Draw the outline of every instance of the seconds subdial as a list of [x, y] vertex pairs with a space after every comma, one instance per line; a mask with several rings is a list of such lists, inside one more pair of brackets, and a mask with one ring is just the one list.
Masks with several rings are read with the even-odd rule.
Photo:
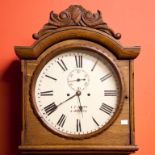
[[76, 91], [79, 90], [83, 90], [88, 86], [89, 82], [89, 77], [87, 73], [83, 70], [79, 69], [75, 69], [71, 71], [68, 76], [67, 81], [70, 88]]

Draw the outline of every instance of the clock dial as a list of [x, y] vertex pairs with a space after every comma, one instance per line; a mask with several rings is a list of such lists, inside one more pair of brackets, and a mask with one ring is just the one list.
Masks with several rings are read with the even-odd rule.
[[87, 137], [96, 133], [108, 127], [114, 118], [120, 105], [121, 91], [122, 86], [119, 74], [114, 64], [104, 56], [91, 51], [77, 49], [75, 50], [70, 50], [67, 52], [61, 53], [52, 58], [44, 65], [37, 70], [36, 77], [34, 81], [34, 106], [39, 116], [42, 120], [45, 125], [50, 129], [62, 135], [75, 138], [82, 137]]

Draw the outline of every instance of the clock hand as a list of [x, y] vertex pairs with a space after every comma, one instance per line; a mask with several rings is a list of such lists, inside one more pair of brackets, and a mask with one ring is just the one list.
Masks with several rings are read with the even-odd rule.
[[68, 101], [72, 99], [76, 96], [78, 95], [76, 94], [74, 94], [74, 95], [70, 97], [64, 101], [58, 104], [57, 106], [59, 106]]
[[72, 99], [76, 96], [78, 96], [82, 93], [79, 91], [78, 90], [75, 94], [64, 101], [58, 104], [57, 107], [68, 101]]
[[74, 82], [77, 81], [75, 82], [84, 81], [87, 80], [85, 78], [83, 79], [77, 78], [79, 79], [68, 81], [69, 82]]
[[80, 98], [79, 96], [81, 95], [81, 91], [80, 94], [77, 95], [79, 103], [80, 103], [79, 109], [82, 115], [83, 118], [82, 107], [83, 109]]

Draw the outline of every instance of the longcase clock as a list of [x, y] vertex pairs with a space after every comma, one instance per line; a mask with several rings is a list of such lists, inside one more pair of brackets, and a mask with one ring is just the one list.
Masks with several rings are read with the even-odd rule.
[[17, 55], [21, 60], [22, 72], [22, 118], [21, 144], [19, 147], [22, 153], [40, 154], [65, 153], [100, 153], [108, 155], [117, 154], [129, 154], [136, 151], [138, 148], [135, 144], [134, 114], [133, 85], [134, 75], [133, 60], [139, 55], [140, 47], [136, 46], [125, 48], [117, 41], [122, 36], [118, 33], [114, 33], [102, 19], [100, 10], [94, 14], [80, 6], [76, 5], [72, 5], [67, 9], [58, 14], [51, 12], [49, 20], [38, 33], [32, 35], [36, 40], [33, 45], [29, 47], [18, 46], [14, 47]]

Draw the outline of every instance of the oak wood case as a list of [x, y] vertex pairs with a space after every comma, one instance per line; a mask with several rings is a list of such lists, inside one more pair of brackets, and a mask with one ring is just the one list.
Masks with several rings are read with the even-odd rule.
[[[35, 153], [39, 154], [52, 153], [99, 153], [112, 155], [113, 154], [122, 154], [126, 155], [137, 150], [138, 148], [135, 144], [134, 135], [135, 137], [134, 118], [133, 81], [134, 77], [133, 59], [137, 57], [141, 48], [137, 46], [125, 48], [115, 39], [119, 39], [118, 35], [109, 35], [111, 34], [89, 26], [85, 27], [71, 24], [71, 25], [59, 27], [45, 33], [46, 28], [41, 34], [34, 36], [38, 39], [31, 47], [24, 47], [16, 46], [15, 49], [17, 56], [21, 59], [22, 65], [22, 109], [22, 133], [21, 144], [19, 147], [23, 153]], [[108, 128], [99, 134], [90, 138], [86, 139], [69, 139], [58, 135], [49, 131], [39, 120], [36, 116], [33, 109], [32, 104], [31, 95], [31, 84], [34, 73], [37, 67], [40, 63], [46, 56], [54, 51], [54, 49], [58, 49], [58, 52], [61, 52], [63, 46], [69, 48], [76, 47], [76, 46], [81, 48], [86, 47], [90, 49], [93, 48], [100, 52], [100, 47], [106, 47], [105, 54], [110, 60], [114, 60], [119, 69], [121, 73], [121, 79], [124, 86], [123, 89], [123, 93], [121, 101], [121, 110], [119, 110], [116, 116], [112, 121]], [[128, 120], [128, 124], [123, 125], [121, 122], [123, 120]], [[81, 6], [71, 6], [77, 9], [81, 8]]]

